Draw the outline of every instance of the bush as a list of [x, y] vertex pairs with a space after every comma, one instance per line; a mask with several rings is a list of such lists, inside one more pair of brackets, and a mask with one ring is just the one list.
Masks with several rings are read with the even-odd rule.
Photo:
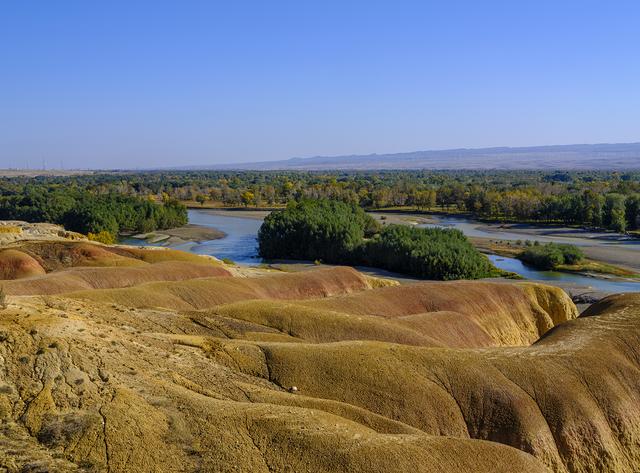
[[116, 237], [110, 232], [104, 230], [97, 233], [88, 232], [87, 236], [89, 240], [98, 242], [106, 244], [116, 244]]
[[258, 234], [260, 256], [267, 258], [298, 259], [340, 264], [362, 264], [426, 278], [443, 280], [480, 278], [496, 275], [497, 271], [486, 257], [480, 254], [459, 230], [417, 228], [401, 225], [390, 225], [380, 229], [376, 222], [359, 207], [336, 201], [317, 200], [293, 203], [284, 211], [271, 213], [265, 220]]
[[550, 270], [555, 268], [560, 265], [566, 264], [573, 265], [579, 263], [584, 257], [583, 251], [573, 245], [550, 243], [549, 244], [530, 247], [523, 252], [518, 256], [522, 261], [534, 267], [541, 269]]
[[557, 245], [560, 247], [564, 257], [564, 264], [572, 265], [576, 264], [580, 262], [584, 259], [584, 254], [582, 250], [578, 247], [574, 245]]

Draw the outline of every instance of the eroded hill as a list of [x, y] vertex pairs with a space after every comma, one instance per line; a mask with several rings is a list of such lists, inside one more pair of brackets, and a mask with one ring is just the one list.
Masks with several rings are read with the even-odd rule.
[[401, 286], [367, 277], [350, 268], [319, 269], [296, 273], [258, 272], [247, 274], [213, 260], [177, 252], [94, 245], [87, 242], [30, 242], [14, 245], [2, 261], [35, 261], [42, 271], [5, 271], [8, 307], [0, 312], [0, 466], [6, 471], [185, 472], [189, 471], [296, 472], [552, 472], [633, 472], [640, 462], [640, 296], [610, 297], [578, 318], [576, 308], [563, 291], [542, 285], [475, 282], [428, 282]]

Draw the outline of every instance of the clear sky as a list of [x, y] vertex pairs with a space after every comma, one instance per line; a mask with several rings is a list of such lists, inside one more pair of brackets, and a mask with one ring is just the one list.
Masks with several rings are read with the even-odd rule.
[[9, 0], [0, 2], [0, 167], [48, 166], [116, 168], [245, 162], [310, 156], [411, 151], [440, 148], [640, 141], [640, 1], [513, 1], [401, 1], [279, 1]]

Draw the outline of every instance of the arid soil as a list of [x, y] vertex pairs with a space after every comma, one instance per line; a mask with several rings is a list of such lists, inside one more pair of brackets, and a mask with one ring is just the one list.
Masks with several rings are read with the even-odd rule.
[[0, 310], [0, 471], [19, 472], [448, 472], [635, 472], [640, 461], [640, 295], [612, 296], [595, 305], [580, 317], [568, 296], [560, 289], [532, 283], [428, 282], [401, 285], [344, 267], [319, 268], [296, 273], [229, 267], [216, 260], [176, 251], [103, 246], [83, 241], [23, 241], [0, 253], [6, 307]]
[[168, 245], [178, 245], [189, 242], [202, 242], [210, 240], [219, 239], [224, 237], [225, 233], [214, 228], [191, 224], [187, 224], [182, 227], [155, 231], [151, 233], [134, 235], [133, 238], [137, 238], [141, 240], [146, 240], [150, 242], [165, 246]]

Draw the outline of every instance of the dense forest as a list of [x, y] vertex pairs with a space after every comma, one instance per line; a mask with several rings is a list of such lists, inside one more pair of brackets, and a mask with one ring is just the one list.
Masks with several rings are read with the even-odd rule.
[[260, 256], [269, 259], [290, 259], [313, 260], [338, 264], [366, 265], [429, 279], [449, 280], [460, 279], [474, 279], [498, 275], [498, 271], [485, 256], [480, 254], [460, 231], [451, 229], [431, 229], [415, 228], [403, 225], [391, 225], [380, 228], [377, 223], [358, 206], [334, 200], [318, 199], [290, 203], [286, 210], [272, 213], [266, 217], [260, 229], [258, 237]]
[[[283, 207], [290, 201], [325, 198], [356, 205], [364, 209], [402, 209], [467, 213], [479, 219], [524, 222], [559, 223], [609, 229], [621, 232], [640, 229], [640, 172], [568, 171], [417, 171], [322, 172], [266, 171], [174, 171], [101, 173], [64, 177], [8, 178], [0, 179], [0, 193], [7, 209], [19, 197], [28, 197], [43, 193], [63, 200], [66, 193], [73, 199], [81, 192], [92, 201], [118, 206], [117, 202], [127, 202], [134, 206], [148, 205], [143, 211], [145, 216], [134, 224], [127, 218], [116, 217], [119, 229], [163, 227], [161, 208], [168, 208], [167, 220], [180, 219], [184, 214], [175, 201], [196, 205], [231, 207]], [[36, 210], [36, 217], [47, 216]], [[114, 231], [116, 224], [105, 225]], [[11, 204], [6, 203], [6, 198], [13, 199]], [[58, 212], [56, 219], [51, 221], [61, 221]], [[155, 206], [141, 202], [153, 202]]]
[[113, 240], [120, 232], [127, 231], [145, 232], [184, 225], [188, 220], [185, 206], [165, 195], [164, 200], [157, 201], [153, 198], [119, 193], [114, 189], [99, 193], [71, 182], [67, 183], [53, 183], [36, 179], [21, 183], [2, 181], [2, 192], [0, 196], [0, 220], [23, 220], [31, 222], [49, 222], [63, 225], [66, 229], [92, 235], [100, 235], [100, 239], [106, 242]]

